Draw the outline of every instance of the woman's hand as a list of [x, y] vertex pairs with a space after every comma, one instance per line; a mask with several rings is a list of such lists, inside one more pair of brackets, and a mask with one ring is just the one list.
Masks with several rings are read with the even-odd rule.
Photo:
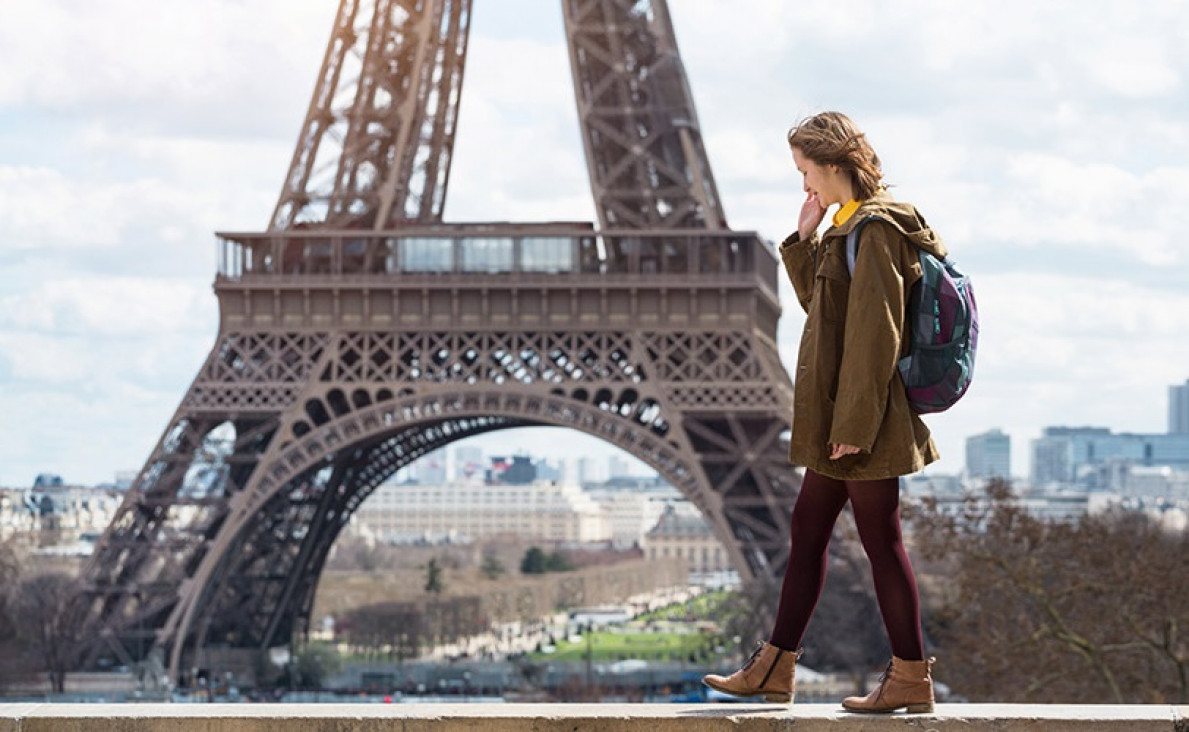
[[798, 228], [799, 236], [802, 241], [807, 241], [817, 229], [824, 217], [827, 208], [822, 205], [816, 194], [810, 194], [803, 204], [800, 212]]
[[859, 447], [849, 445], [837, 444], [830, 444], [831, 452], [829, 458], [831, 460], [837, 460], [845, 456], [856, 454], [861, 451]]

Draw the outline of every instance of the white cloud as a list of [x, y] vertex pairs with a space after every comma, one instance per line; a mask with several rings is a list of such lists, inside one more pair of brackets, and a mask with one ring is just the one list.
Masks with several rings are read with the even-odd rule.
[[1170, 56], [1169, 39], [1158, 32], [1150, 32], [1143, 37], [1117, 35], [1104, 39], [1105, 43], [1100, 46], [1082, 48], [1076, 57], [1085, 67], [1092, 79], [1110, 92], [1125, 97], [1136, 98], [1153, 97], [1173, 94], [1181, 85], [1181, 76]]
[[115, 471], [139, 468], [212, 345], [218, 317], [208, 288], [187, 280], [93, 276], [34, 283], [27, 292], [0, 295], [0, 415], [0, 485], [27, 485], [38, 472], [53, 471], [78, 482], [109, 481]]
[[90, 276], [46, 281], [21, 294], [0, 296], [0, 329], [18, 332], [51, 333], [57, 336], [108, 338], [142, 337], [147, 339], [184, 333], [210, 333], [217, 314], [208, 286], [198, 286], [195, 280]]
[[140, 469], [177, 406], [178, 396], [186, 384], [151, 391], [126, 382], [90, 392], [65, 391], [55, 385], [0, 389], [0, 410], [6, 417], [0, 424], [0, 440], [3, 444], [3, 458], [0, 462], [0, 486], [29, 487], [36, 475], [43, 472], [58, 473], [71, 482], [90, 483], [111, 482], [116, 471]]
[[10, 254], [14, 250], [44, 250], [47, 246], [55, 249], [90, 248], [114, 249], [126, 244], [126, 231], [164, 208], [179, 213], [185, 208], [185, 194], [177, 188], [146, 180], [108, 183], [98, 186], [72, 178], [57, 170], [25, 167], [13, 168], [0, 167], [0, 233]]
[[[5, 73], [0, 79], [0, 106], [19, 105], [78, 114], [89, 108], [117, 116], [138, 127], [162, 118], [189, 128], [206, 124], [239, 131], [256, 129], [261, 118], [296, 127], [300, 120], [288, 121], [271, 116], [278, 105], [288, 113], [294, 94], [308, 94], [320, 57], [305, 50], [325, 43], [333, 20], [334, 4], [309, 0], [265, 0], [249, 3], [221, 0], [198, 3], [143, 3], [132, 0], [106, 0], [101, 3], [79, 3], [66, 0], [43, 0], [37, 3], [6, 2], [0, 8], [0, 46], [6, 49]], [[252, 105], [228, 106], [235, 99], [253, 100]], [[301, 77], [287, 73], [292, 67], [307, 71]]]
[[445, 215], [450, 220], [593, 220], [594, 216], [564, 37], [547, 42], [524, 39], [486, 39], [479, 37], [471, 41]]
[[1056, 156], [1038, 153], [1025, 153], [1008, 157], [1007, 182], [1013, 195], [1002, 210], [1004, 224], [1014, 232], [1017, 241], [1042, 246], [1101, 247], [1154, 266], [1183, 265], [1189, 262], [1189, 256], [1176, 233], [1189, 222], [1189, 210], [1166, 201], [1189, 181], [1189, 168], [1159, 168], [1149, 171], [1132, 171], [1108, 164], [1080, 164]]

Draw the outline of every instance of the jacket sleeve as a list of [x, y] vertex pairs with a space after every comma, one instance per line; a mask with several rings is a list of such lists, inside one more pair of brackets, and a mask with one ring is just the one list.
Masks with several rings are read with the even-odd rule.
[[899, 358], [905, 307], [904, 280], [900, 255], [900, 234], [891, 224], [873, 220], [861, 229], [859, 248], [849, 290], [842, 358], [829, 443], [856, 446], [866, 453], [871, 451], [882, 423]]
[[797, 231], [783, 241], [779, 249], [787, 274], [802, 308], [808, 312], [812, 298], [814, 286], [816, 257], [819, 244], [818, 234], [814, 233], [808, 241], [802, 241]]

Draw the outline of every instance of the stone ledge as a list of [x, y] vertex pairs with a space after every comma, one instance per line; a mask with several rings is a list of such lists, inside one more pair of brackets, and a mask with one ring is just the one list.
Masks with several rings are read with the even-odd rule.
[[792, 707], [769, 704], [388, 704], [46, 704], [0, 704], [0, 732], [263, 732], [282, 729], [286, 732], [518, 732], [525, 730], [533, 732], [707, 732], [711, 730], [825, 732], [881, 732], [887, 730], [918, 730], [922, 732], [975, 732], [988, 729], [997, 732], [1189, 732], [1189, 706], [1153, 705], [1083, 705], [939, 704], [934, 714], [854, 715], [832, 704], [798, 704]]

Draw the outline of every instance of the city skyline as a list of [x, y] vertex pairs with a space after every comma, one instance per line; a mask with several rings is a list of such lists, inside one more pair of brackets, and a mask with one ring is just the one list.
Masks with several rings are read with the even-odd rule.
[[[862, 8], [862, 23], [840, 8], [806, 6], [793, 16], [778, 0], [758, 0], [744, 13], [724, 15], [718, 3], [692, 1], [673, 5], [674, 23], [730, 224], [778, 242], [795, 224], [802, 186], [783, 145], [784, 132], [799, 118], [828, 107], [846, 110], [866, 129], [882, 158], [895, 195], [918, 203], [975, 279], [984, 329], [974, 387], [952, 412], [928, 418], [944, 457], [932, 473], [959, 473], [967, 437], [999, 427], [1015, 441], [1012, 474], [1027, 475], [1027, 443], [1051, 424], [1085, 424], [1138, 433], [1160, 433], [1167, 423], [1169, 386], [1184, 383], [1189, 356], [1188, 296], [1189, 256], [1178, 241], [1188, 217], [1189, 141], [1183, 130], [1189, 57], [1173, 30], [1189, 22], [1189, 10], [1174, 3], [1153, 3], [1141, 14], [1124, 2], [1107, 2], [1090, 18], [1070, 1], [1038, 7], [912, 2], [892, 8]], [[216, 327], [213, 230], [261, 230], [276, 199], [336, 7], [331, 0], [214, 1], [200, 8], [146, 8], [126, 1], [76, 8], [53, 1], [0, 6], [0, 40], [11, 56], [0, 91], [0, 400], [0, 485], [28, 485], [39, 472], [57, 472], [70, 481], [97, 483], [142, 466], [210, 347]], [[476, 5], [447, 220], [593, 219], [559, 11], [518, 0]], [[577, 454], [615, 450], [585, 435], [510, 431], [489, 436], [489, 454], [552, 439], [552, 448]], [[791, 373], [802, 316], [783, 282], [780, 354]], [[74, 38], [78, 43], [43, 44], [44, 37]]]

